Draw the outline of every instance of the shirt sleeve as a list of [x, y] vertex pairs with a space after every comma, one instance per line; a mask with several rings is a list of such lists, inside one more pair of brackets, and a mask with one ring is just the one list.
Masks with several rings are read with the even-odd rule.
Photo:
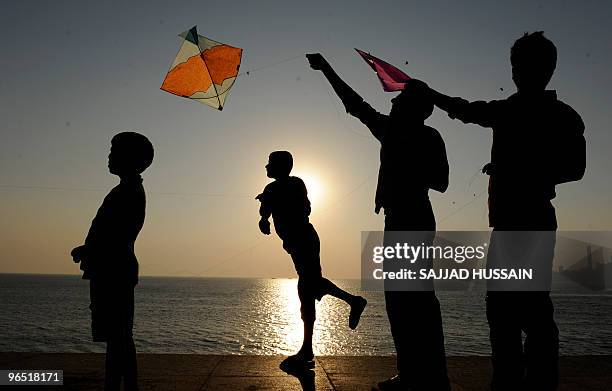
[[145, 203], [144, 194], [122, 191], [114, 188], [109, 195], [104, 200], [93, 221], [85, 243], [95, 247], [99, 247], [110, 250], [120, 248], [124, 248], [134, 240], [141, 228], [144, 220], [144, 215]]
[[300, 196], [303, 202], [303, 209], [305, 216], [309, 216], [311, 212], [311, 204], [308, 198], [307, 191], [307, 189], [303, 180], [299, 179], [298, 184], [298, 190], [300, 194]]
[[471, 123], [490, 128], [494, 127], [500, 117], [503, 105], [502, 101], [478, 101], [470, 102], [464, 99], [456, 97], [450, 99], [449, 106], [447, 111], [450, 118], [454, 119], [458, 119], [465, 123]]
[[554, 165], [551, 169], [554, 176], [553, 182], [556, 184], [580, 180], [584, 175], [586, 168], [586, 141], [584, 135], [585, 129], [585, 125], [580, 115], [572, 108], [568, 105], [560, 102], [559, 113], [558, 134], [556, 143], [552, 147], [552, 152], [556, 155], [554, 160]]
[[370, 104], [362, 100], [362, 101], [346, 107], [349, 114], [359, 119], [370, 131], [377, 140], [382, 142], [384, 135], [388, 119], [387, 115], [382, 114], [374, 109]]
[[428, 182], [428, 187], [436, 191], [443, 193], [447, 190], [449, 182], [449, 165], [444, 141], [441, 135], [437, 131], [433, 130], [431, 139], [432, 147], [432, 152], [429, 156], [433, 159], [431, 162], [431, 176]]

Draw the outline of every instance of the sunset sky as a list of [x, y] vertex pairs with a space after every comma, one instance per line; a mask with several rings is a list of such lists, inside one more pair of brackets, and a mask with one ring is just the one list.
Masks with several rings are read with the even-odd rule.
[[[294, 154], [296, 175], [304, 176], [314, 196], [312, 220], [321, 237], [323, 272], [334, 278], [359, 276], [360, 231], [383, 229], [383, 217], [373, 214], [379, 146], [361, 123], [349, 117], [321, 75], [309, 69], [304, 53], [321, 51], [340, 75], [374, 107], [388, 113], [393, 94], [383, 92], [374, 74], [352, 48], [358, 47], [390, 62], [442, 92], [471, 99], [503, 99], [513, 92], [509, 61], [510, 45], [526, 31], [542, 30], [558, 46], [559, 60], [550, 88], [581, 114], [587, 127], [588, 165], [584, 181], [558, 186], [556, 202], [560, 230], [612, 230], [611, 130], [612, 84], [612, 4], [601, 1], [571, 2], [545, 1], [478, 2], [269, 1], [201, 1], [161, 2], [15, 1], [4, 4], [0, 19], [0, 120], [0, 273], [78, 273], [68, 253], [83, 241], [91, 221], [105, 194], [118, 182], [106, 169], [110, 138], [119, 131], [132, 130], [148, 135], [155, 147], [155, 163], [143, 174], [148, 197], [146, 223], [136, 244], [142, 275], [293, 277], [293, 266], [277, 237], [265, 237], [258, 232], [258, 203], [254, 198], [268, 181], [264, 168], [269, 152], [285, 148]], [[430, 193], [440, 229], [468, 230], [487, 229], [486, 176], [476, 174], [489, 159], [490, 130], [453, 121], [437, 109], [427, 123], [440, 131], [446, 143], [451, 171], [450, 186], [446, 194]], [[238, 78], [222, 112], [163, 92], [159, 88], [181, 42], [177, 35], [195, 25], [203, 36], [244, 49], [241, 72], [253, 71]]]

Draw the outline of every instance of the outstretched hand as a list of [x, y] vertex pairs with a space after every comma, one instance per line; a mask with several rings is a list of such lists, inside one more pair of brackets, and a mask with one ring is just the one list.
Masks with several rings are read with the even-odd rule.
[[75, 263], [79, 263], [80, 262], [84, 259], [85, 255], [86, 249], [85, 245], [75, 247], [71, 252], [71, 255]]
[[319, 53], [312, 53], [310, 54], [306, 54], [306, 56], [309, 62], [310, 66], [313, 70], [321, 70], [321, 71], [329, 67], [331, 67], [330, 66], [326, 59]]
[[485, 164], [482, 169], [482, 173], [488, 175], [492, 175], [493, 171], [493, 163], [489, 162], [490, 163]]
[[430, 93], [431, 90], [427, 84], [421, 80], [412, 78], [412, 79], [408, 80], [406, 83], [405, 89], [409, 89], [421, 91], [423, 93]]
[[270, 235], [271, 234], [270, 223], [268, 220], [262, 219], [259, 222], [259, 228], [262, 233], [266, 235]]

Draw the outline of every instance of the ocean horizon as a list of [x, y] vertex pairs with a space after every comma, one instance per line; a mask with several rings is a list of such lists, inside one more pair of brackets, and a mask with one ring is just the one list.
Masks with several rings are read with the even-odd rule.
[[[287, 355], [299, 350], [303, 331], [297, 294], [297, 279], [283, 278], [167, 277], [142, 276], [135, 292], [135, 314], [134, 337], [138, 353], [151, 353]], [[2, 331], [0, 352], [66, 352], [75, 353], [104, 352], [105, 344], [92, 342], [90, 329], [89, 282], [75, 275], [0, 274], [0, 327]], [[394, 349], [385, 310], [383, 292], [361, 292], [359, 280], [335, 279], [335, 283], [352, 293], [358, 293], [368, 298], [368, 305], [356, 332], [348, 328], [348, 305], [327, 295], [318, 303], [314, 337], [315, 354], [323, 355], [393, 355]], [[553, 292], [551, 296], [555, 305], [555, 317], [560, 330], [560, 354], [565, 355], [612, 355], [612, 293], [608, 292]], [[486, 321], [484, 291], [438, 291], [443, 318], [447, 356], [489, 355], [488, 326]]]

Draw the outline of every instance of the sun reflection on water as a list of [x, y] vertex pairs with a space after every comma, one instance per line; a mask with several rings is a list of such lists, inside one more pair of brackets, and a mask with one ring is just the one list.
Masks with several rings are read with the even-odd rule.
[[278, 354], [293, 354], [300, 348], [303, 337], [303, 326], [300, 313], [300, 301], [297, 292], [297, 279], [283, 279], [281, 280], [272, 280], [277, 282], [277, 287], [280, 300], [279, 301], [280, 312], [284, 318], [283, 326], [277, 329], [280, 338], [284, 343], [284, 347], [278, 350]]
[[[275, 279], [268, 280], [269, 288], [265, 304], [262, 309], [270, 327], [270, 332], [277, 335], [269, 335], [274, 342], [270, 353], [286, 355], [295, 353], [300, 348], [303, 337], [303, 325], [300, 312], [300, 302], [297, 292], [297, 279]], [[317, 302], [317, 317], [313, 339], [313, 347], [316, 354], [334, 354], [341, 350], [343, 343], [340, 331], [344, 328], [348, 329], [348, 315], [349, 309], [348, 305], [334, 298], [325, 296], [321, 302]]]

